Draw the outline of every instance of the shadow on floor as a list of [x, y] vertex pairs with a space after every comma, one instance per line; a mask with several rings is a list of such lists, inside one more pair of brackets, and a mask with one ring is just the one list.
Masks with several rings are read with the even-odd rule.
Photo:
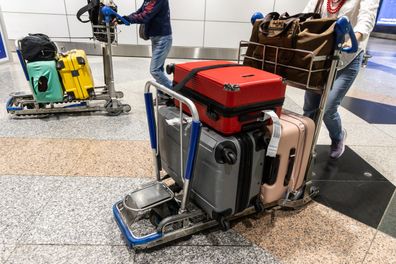
[[[320, 203], [372, 227], [377, 229], [379, 226], [392, 197], [395, 191], [395, 186], [390, 182], [369, 164], [351, 149], [347, 147], [342, 157], [338, 160], [333, 160], [328, 157], [329, 151], [329, 146], [317, 146], [317, 157], [312, 169], [313, 173], [313, 183], [320, 188], [320, 194], [315, 200]], [[390, 218], [388, 222], [393, 222]]]
[[344, 107], [370, 124], [396, 124], [396, 106], [379, 103], [347, 96], [343, 99], [342, 106]]

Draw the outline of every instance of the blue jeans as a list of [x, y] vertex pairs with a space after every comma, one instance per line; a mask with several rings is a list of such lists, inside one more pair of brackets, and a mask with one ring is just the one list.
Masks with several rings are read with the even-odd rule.
[[[329, 132], [329, 136], [333, 142], [339, 142], [343, 136], [341, 118], [338, 112], [338, 108], [346, 94], [352, 85], [358, 74], [361, 66], [363, 55], [362, 51], [350, 64], [338, 72], [333, 86], [330, 92], [326, 106], [323, 120]], [[304, 115], [313, 119], [315, 116], [320, 103], [320, 95], [309, 91], [305, 92], [305, 98], [303, 110], [304, 110]]]
[[152, 47], [152, 57], [150, 67], [150, 72], [156, 81], [162, 85], [168, 88], [172, 88], [172, 81], [165, 76], [164, 69], [164, 64], [172, 45], [172, 34], [167, 36], [159, 36], [151, 37]]

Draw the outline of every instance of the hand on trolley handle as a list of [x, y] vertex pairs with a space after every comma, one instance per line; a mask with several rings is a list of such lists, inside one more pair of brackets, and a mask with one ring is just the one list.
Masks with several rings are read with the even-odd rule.
[[[107, 6], [104, 6], [101, 10], [101, 11], [105, 17], [105, 22], [108, 23], [112, 22], [115, 25], [122, 24], [128, 26], [131, 24], [126, 18], [120, 15], [111, 8]], [[115, 17], [113, 20], [112, 17]]]

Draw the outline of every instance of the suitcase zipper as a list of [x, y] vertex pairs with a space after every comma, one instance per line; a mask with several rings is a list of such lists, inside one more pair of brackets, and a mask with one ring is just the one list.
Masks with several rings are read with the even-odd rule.
[[215, 114], [219, 114], [225, 117], [232, 117], [253, 112], [260, 111], [268, 109], [273, 109], [280, 106], [284, 104], [284, 98], [263, 102], [258, 103], [246, 106], [234, 107], [227, 107], [209, 98], [189, 89], [182, 88], [179, 93], [200, 103], [204, 104], [210, 108], [210, 112]]

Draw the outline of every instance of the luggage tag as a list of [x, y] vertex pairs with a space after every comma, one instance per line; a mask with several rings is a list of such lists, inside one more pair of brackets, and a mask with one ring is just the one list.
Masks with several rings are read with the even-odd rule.
[[279, 143], [281, 136], [281, 125], [280, 120], [276, 113], [275, 112], [271, 110], [272, 111], [265, 110], [267, 111], [263, 111], [264, 115], [263, 117], [258, 119], [258, 121], [266, 121], [271, 118], [273, 125], [273, 129], [271, 139], [268, 145], [266, 156], [275, 158], [277, 154]]

